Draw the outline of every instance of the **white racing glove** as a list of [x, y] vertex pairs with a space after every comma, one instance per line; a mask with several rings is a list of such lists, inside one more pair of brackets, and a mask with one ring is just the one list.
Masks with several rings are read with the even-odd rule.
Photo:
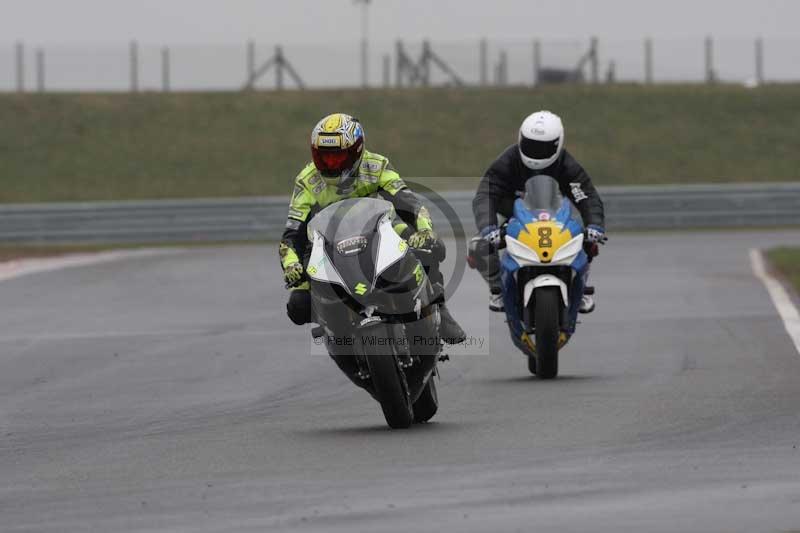
[[482, 229], [480, 232], [482, 239], [491, 244], [494, 249], [499, 248], [501, 240], [501, 232], [499, 228], [495, 225], [491, 225]]
[[601, 226], [595, 225], [589, 225], [586, 229], [586, 233], [587, 241], [593, 244], [604, 244], [608, 239], [606, 235], [605, 230]]

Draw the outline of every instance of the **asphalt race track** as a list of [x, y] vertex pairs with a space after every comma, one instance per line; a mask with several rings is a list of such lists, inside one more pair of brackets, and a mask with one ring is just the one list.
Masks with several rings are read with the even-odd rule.
[[592, 275], [597, 288], [598, 311], [584, 319], [572, 343], [562, 352], [561, 379], [547, 383], [528, 376], [525, 362], [508, 339], [502, 315], [489, 313], [481, 279], [468, 271], [452, 301], [452, 311], [474, 337], [473, 345], [451, 350], [452, 360], [441, 368], [440, 410], [433, 423], [404, 431], [387, 430], [378, 405], [352, 385], [312, 341], [307, 329], [292, 326], [284, 314], [285, 295], [274, 250], [256, 247], [204, 248], [23, 277], [0, 284], [0, 522], [1, 532], [58, 532], [471, 531], [665, 531], [743, 532], [800, 530], [800, 360], [762, 283], [753, 276], [747, 250], [779, 244], [800, 245], [800, 231], [613, 235]]

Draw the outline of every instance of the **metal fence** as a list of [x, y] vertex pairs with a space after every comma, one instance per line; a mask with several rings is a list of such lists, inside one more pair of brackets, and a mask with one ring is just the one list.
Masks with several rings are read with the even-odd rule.
[[0, 43], [0, 91], [98, 91], [239, 90], [247, 86], [262, 89], [305, 87], [332, 88], [375, 87], [415, 84], [437, 86], [462, 83], [470, 86], [493, 85], [531, 86], [561, 76], [573, 81], [596, 82], [737, 82], [748, 83], [800, 81], [800, 63], [796, 60], [800, 39], [716, 38], [699, 36], [689, 39], [655, 39], [625, 40], [605, 39], [563, 40], [482, 40], [450, 42], [371, 42], [362, 65], [362, 43], [312, 44], [250, 42], [228, 45], [168, 45], [127, 42], [105, 45], [38, 45], [34, 43]]
[[[176, 200], [13, 205], [0, 206], [0, 243], [153, 243], [162, 242], [278, 240], [283, 230], [287, 211], [288, 197], [206, 200]], [[786, 184], [767, 184], [637, 187], [605, 187], [601, 190], [606, 206], [607, 220], [610, 230], [683, 229], [688, 228], [750, 228], [772, 226], [800, 225], [800, 183]], [[450, 206], [442, 210], [441, 203], [429, 202], [437, 230], [445, 236], [472, 234], [474, 229], [471, 207], [473, 191], [443, 193], [440, 199]]]

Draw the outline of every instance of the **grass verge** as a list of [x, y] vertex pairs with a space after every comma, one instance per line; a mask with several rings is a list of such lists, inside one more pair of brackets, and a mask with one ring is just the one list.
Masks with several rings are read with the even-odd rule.
[[514, 141], [521, 118], [541, 107], [560, 113], [566, 123], [566, 144], [600, 185], [764, 181], [793, 181], [799, 179], [800, 153], [795, 147], [800, 116], [795, 110], [800, 99], [800, 85], [765, 86], [753, 90], [734, 86], [651, 86], [622, 85], [494, 89], [371, 90], [164, 94], [0, 94], [0, 203], [290, 194], [292, 179], [309, 158], [308, 137], [312, 125], [327, 112], [344, 111], [360, 117], [365, 126], [368, 148], [389, 156], [403, 176], [451, 176], [455, 179], [430, 181], [435, 188], [471, 188], [495, 156]]
[[796, 294], [800, 294], [800, 248], [783, 247], [774, 249], [768, 251], [766, 255], [771, 264], [792, 286]]

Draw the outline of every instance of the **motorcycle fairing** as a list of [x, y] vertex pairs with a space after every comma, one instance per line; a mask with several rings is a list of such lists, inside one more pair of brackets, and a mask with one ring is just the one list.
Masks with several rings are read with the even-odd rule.
[[[365, 296], [374, 290], [378, 278], [393, 265], [402, 260], [408, 252], [408, 245], [393, 229], [394, 210], [392, 205], [384, 200], [366, 198], [344, 200], [322, 210], [308, 226], [313, 242], [312, 251], [306, 270], [311, 280], [339, 285], [350, 295], [357, 298]], [[339, 245], [355, 239], [367, 241], [360, 251], [345, 250]], [[368, 218], [360, 223], [351, 221], [353, 210], [365, 212]]]
[[307, 273], [312, 280], [338, 285], [350, 292], [345, 282], [326, 252], [325, 240], [322, 234], [318, 231], [314, 231], [312, 249], [306, 269]]
[[376, 247], [375, 268], [375, 273], [372, 280], [371, 286], [374, 290], [378, 277], [393, 265], [405, 257], [408, 252], [408, 245], [406, 241], [400, 237], [394, 229], [390, 217], [383, 217], [378, 225], [377, 232], [378, 243]]
[[[508, 325], [514, 345], [526, 355], [532, 356], [535, 351], [535, 345], [532, 338], [524, 329], [523, 324], [522, 309], [519, 305], [519, 290], [516, 277], [513, 272], [503, 270], [501, 274], [502, 293]], [[576, 329], [577, 313], [581, 298], [574, 295], [583, 295], [584, 279], [582, 275], [575, 275], [570, 292], [573, 296], [568, 311], [568, 321], [561, 333], [559, 340], [559, 348], [563, 347], [569, 340]]]
[[[556, 212], [546, 209], [530, 209], [522, 199], [517, 199], [514, 204], [513, 215], [509, 221], [506, 230], [506, 236], [521, 243], [522, 239], [529, 240], [522, 234], [527, 234], [527, 227], [538, 222], [550, 222], [549, 227], [560, 227], [562, 232], [567, 232], [568, 240], [562, 239], [562, 247], [574, 246], [580, 239], [582, 245], [583, 225], [576, 216], [572, 206], [568, 200], [562, 199]], [[517, 281], [518, 271], [524, 266], [507, 251], [501, 256], [501, 279], [503, 299], [513, 342], [524, 353], [529, 354], [534, 347], [523, 328], [522, 308], [520, 306], [520, 291]], [[568, 320], [564, 327], [564, 344], [575, 330], [578, 312], [585, 285], [585, 275], [588, 264], [588, 257], [582, 248], [568, 266], [574, 272], [570, 290], [570, 300], [568, 308]], [[558, 249], [552, 262], [536, 265], [544, 268], [557, 266]], [[537, 264], [532, 260], [528, 266]]]
[[[516, 249], [519, 256], [528, 256], [528, 261], [523, 261], [531, 265], [557, 265], [574, 256], [569, 265], [577, 271], [582, 269], [589, 260], [582, 248], [583, 242], [583, 228], [580, 222], [573, 217], [572, 208], [568, 200], [562, 199], [559, 209], [554, 213], [543, 209], [531, 211], [522, 199], [515, 200], [513, 215], [506, 229], [507, 242], [510, 249]], [[538, 237], [532, 234], [529, 229], [545, 227], [551, 230], [556, 245], [554, 257], [539, 257], [536, 244]], [[520, 267], [519, 261], [508, 254], [505, 255], [511, 260], [506, 266], [514, 270]]]
[[325, 241], [325, 252], [332, 260], [349, 294], [359, 300], [366, 298], [374, 291], [378, 278], [394, 265], [401, 261], [408, 254], [408, 244], [393, 230], [391, 217], [387, 215], [379, 220], [376, 227], [362, 235], [367, 241], [367, 245], [361, 253], [350, 255], [339, 254], [337, 249], [339, 243]]
[[[392, 225], [394, 211], [390, 203], [383, 200], [363, 198], [344, 201], [343, 205], [330, 206], [317, 215], [318, 219], [312, 219], [312, 236], [314, 244], [307, 269], [311, 281], [315, 301], [319, 311], [344, 304], [350, 313], [323, 313], [329, 321], [340, 322], [343, 329], [364, 319], [364, 310], [370, 309], [369, 316], [380, 316], [383, 320], [402, 322], [417, 320], [432, 312], [433, 294], [426, 272], [415, 255], [409, 252], [408, 243], [397, 234]], [[360, 214], [364, 219], [354, 220]]]

